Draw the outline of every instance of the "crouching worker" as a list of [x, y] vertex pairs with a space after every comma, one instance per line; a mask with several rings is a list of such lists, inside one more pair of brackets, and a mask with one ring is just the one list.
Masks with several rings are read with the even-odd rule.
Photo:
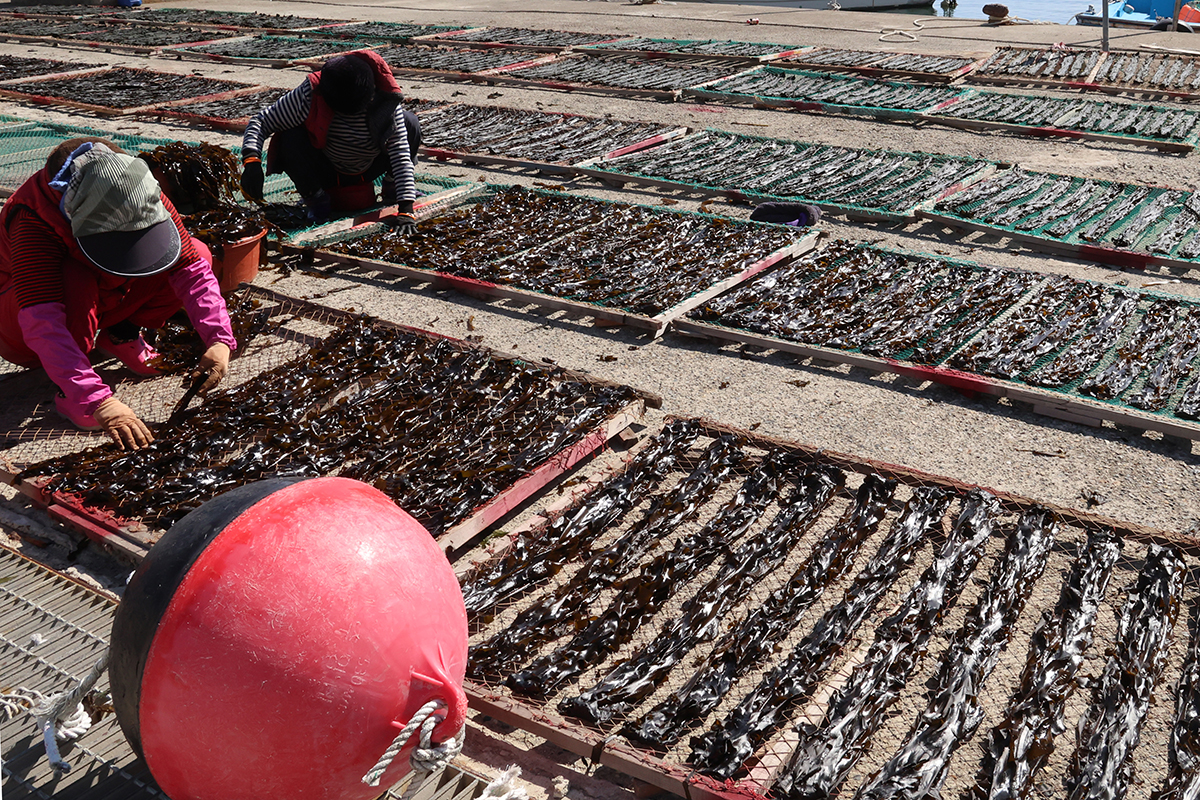
[[19, 366], [43, 368], [60, 390], [54, 401], [58, 412], [81, 430], [105, 430], [122, 448], [138, 449], [154, 439], [146, 424], [93, 371], [87, 354], [95, 349], [114, 357], [139, 376], [159, 374], [148, 362], [158, 354], [142, 338], [141, 328], [159, 328], [182, 306], [207, 348], [194, 375], [209, 374], [201, 390], [208, 391], [224, 377], [235, 341], [207, 248], [187, 233], [177, 212], [163, 194], [144, 161], [123, 153], [116, 145], [98, 138], [66, 141], [51, 153], [45, 167], [24, 183], [0, 210], [0, 357]]
[[262, 158], [264, 140], [271, 138], [266, 157], [266, 174], [287, 173], [304, 201], [314, 224], [328, 221], [334, 211], [357, 211], [375, 204], [374, 181], [382, 175], [382, 203], [397, 203], [399, 216], [391, 220], [397, 228], [414, 228], [413, 203], [415, 199], [414, 166], [422, 137], [416, 116], [401, 107], [401, 92], [387, 63], [375, 51], [358, 51], [328, 60], [320, 71], [309, 74], [301, 84], [251, 119], [244, 133], [242, 190], [251, 200], [262, 201], [264, 177]]

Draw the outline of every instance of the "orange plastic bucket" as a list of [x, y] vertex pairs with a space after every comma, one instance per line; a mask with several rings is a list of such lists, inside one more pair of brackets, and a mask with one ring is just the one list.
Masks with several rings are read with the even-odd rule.
[[213, 253], [213, 271], [218, 280], [221, 292], [227, 294], [233, 291], [243, 282], [252, 282], [258, 273], [262, 249], [262, 243], [267, 233], [266, 229], [257, 234], [238, 241], [225, 243], [223, 247], [223, 255], [219, 257]]

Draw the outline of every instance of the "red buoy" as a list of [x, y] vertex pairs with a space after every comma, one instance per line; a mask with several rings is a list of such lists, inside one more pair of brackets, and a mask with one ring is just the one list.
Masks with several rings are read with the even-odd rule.
[[447, 718], [433, 730], [435, 744], [456, 735], [463, 727], [467, 704], [461, 688], [467, 657], [467, 621], [459, 585], [447, 560], [427, 530], [383, 494], [366, 484], [343, 478], [273, 479], [241, 487], [209, 501], [176, 524], [153, 548], [129, 584], [114, 621], [109, 669], [114, 705], [121, 728], [162, 789], [174, 800], [239, 800], [243, 798], [286, 797], [292, 800], [355, 800], [375, 797], [406, 773], [415, 735], [374, 789], [360, 781], [415, 712], [432, 699], [445, 701]]

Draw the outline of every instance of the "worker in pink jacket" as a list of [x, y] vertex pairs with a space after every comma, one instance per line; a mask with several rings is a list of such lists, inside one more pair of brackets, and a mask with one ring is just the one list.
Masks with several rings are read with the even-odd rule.
[[208, 391], [223, 379], [236, 342], [212, 267], [209, 249], [186, 233], [180, 218], [143, 161], [121, 152], [116, 145], [94, 137], [63, 142], [50, 156], [45, 167], [24, 183], [0, 210], [0, 357], [23, 367], [42, 367], [60, 390], [55, 402], [58, 413], [83, 430], [104, 430], [123, 448], [139, 449], [154, 439], [149, 427], [98, 377], [87, 355], [95, 349], [117, 358], [137, 375], [159, 374], [149, 363], [157, 354], [141, 335], [141, 328], [160, 328], [182, 306], [207, 348], [194, 374], [209, 375], [201, 391]]

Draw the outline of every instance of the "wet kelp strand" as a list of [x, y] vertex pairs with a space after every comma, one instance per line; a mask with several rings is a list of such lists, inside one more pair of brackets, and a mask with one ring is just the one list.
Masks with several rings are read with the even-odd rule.
[[1059, 526], [1051, 511], [1034, 508], [1022, 516], [993, 575], [943, 657], [939, 671], [932, 684], [929, 702], [910, 730], [907, 740], [886, 764], [862, 785], [855, 796], [857, 800], [875, 800], [897, 796], [938, 799], [955, 751], [971, 737], [985, 715], [978, 698], [982, 687], [994, 668], [1035, 585], [1044, 569]]
[[1033, 634], [1018, 690], [1010, 700], [1003, 718], [982, 744], [984, 757], [977, 783], [970, 797], [980, 800], [1016, 800], [1030, 796], [1034, 789], [1034, 779], [1055, 749], [1054, 738], [1065, 730], [1064, 708], [1077, 687], [1077, 678], [1086, 650], [1091, 644], [1095, 621], [1115, 564], [1122, 550], [1123, 542], [1111, 533], [1093, 530], [1073, 566], [1054, 608], [1045, 614]]
[[1149, 544], [1144, 566], [1128, 596], [1120, 617], [1116, 648], [1109, 658], [1094, 691], [1092, 703], [1080, 721], [1078, 735], [1079, 745], [1072, 756], [1067, 782], [1068, 800], [1120, 800], [1125, 796], [1133, 765], [1131, 759], [1140, 738], [1141, 727], [1149, 708], [1154, 688], [1166, 664], [1168, 646], [1178, 612], [1180, 584], [1185, 565], [1178, 551], [1170, 546]]
[[800, 701], [809, 695], [865, 619], [870, 615], [904, 569], [912, 563], [915, 553], [930, 532], [938, 528], [951, 500], [950, 494], [941, 488], [917, 488], [878, 551], [848, 589], [842, 602], [827, 612], [784, 662], [772, 669], [716, 728], [692, 739], [689, 762], [705, 773], [721, 779], [729, 779], [763, 741], [786, 723], [788, 712]]
[[780, 774], [774, 790], [777, 796], [791, 800], [825, 798], [836, 792], [863, 755], [871, 739], [916, 668], [923, 659], [935, 626], [956, 600], [983, 553], [984, 546], [994, 529], [1000, 503], [991, 494], [975, 489], [968, 496], [945, 545], [902, 602], [899, 609], [880, 624], [863, 663], [855, 669], [846, 683], [832, 696], [826, 716], [817, 726], [803, 721], [796, 730], [801, 739], [791, 761]]
[[607, 674], [596, 684], [578, 695], [566, 698], [558, 705], [562, 712], [598, 725], [607, 725], [616, 715], [623, 714], [654, 691], [672, 669], [697, 643], [713, 636], [728, 609], [743, 599], [746, 592], [785, 560], [789, 551], [808, 531], [844, 483], [845, 477], [840, 471], [823, 468], [804, 472], [796, 478], [798, 485], [767, 528], [726, 556], [716, 575], [685, 602], [679, 614], [670, 620], [657, 638]]
[[794, 628], [827, 588], [849, 572], [860, 549], [885, 516], [897, 482], [869, 474], [858, 490], [856, 502], [817, 544], [784, 586], [772, 593], [732, 630], [725, 634], [683, 687], [674, 692], [639, 720], [631, 723], [624, 730], [626, 737], [662, 748], [672, 745], [695, 723], [713, 710], [743, 673], [769, 656], [775, 646]]

